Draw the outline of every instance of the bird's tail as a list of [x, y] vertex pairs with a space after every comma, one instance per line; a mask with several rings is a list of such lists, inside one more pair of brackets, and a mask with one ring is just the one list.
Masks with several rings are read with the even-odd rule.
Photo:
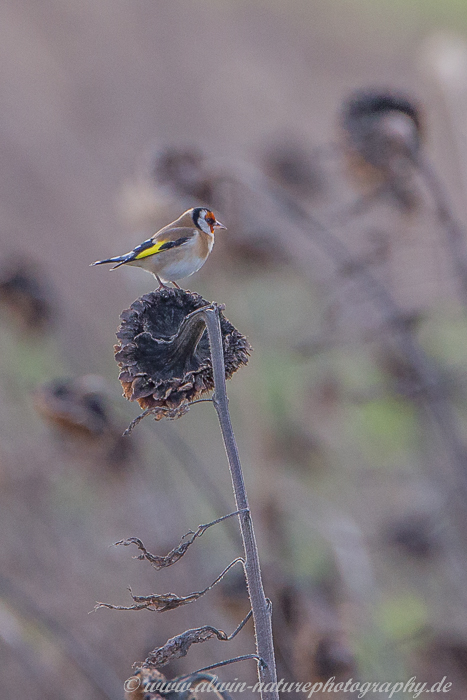
[[131, 254], [126, 254], [126, 255], [114, 257], [102, 260], [97, 261], [91, 264], [91, 266], [94, 266], [109, 263], [118, 263], [111, 269], [115, 269], [129, 261], [131, 258]]

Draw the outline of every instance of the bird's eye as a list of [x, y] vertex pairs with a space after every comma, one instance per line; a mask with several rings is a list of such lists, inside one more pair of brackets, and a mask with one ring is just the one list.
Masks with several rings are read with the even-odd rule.
[[210, 212], [209, 211], [205, 218], [206, 221], [209, 225], [213, 225], [216, 221], [214, 215]]

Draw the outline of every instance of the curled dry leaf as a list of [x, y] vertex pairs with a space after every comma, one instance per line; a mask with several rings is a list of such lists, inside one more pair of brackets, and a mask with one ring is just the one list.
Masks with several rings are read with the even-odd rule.
[[180, 597], [173, 593], [159, 594], [152, 594], [148, 596], [135, 596], [129, 587], [130, 593], [135, 603], [133, 606], [122, 606], [105, 603], [100, 602], [96, 604], [95, 609], [104, 608], [115, 610], [139, 610], [146, 609], [158, 612], [163, 612], [174, 609], [183, 605], [193, 602], [203, 595], [207, 591], [194, 592], [184, 597]]
[[223, 641], [227, 641], [228, 637], [226, 633], [211, 626], [203, 626], [205, 627], [187, 630], [183, 633], [168, 640], [165, 645], [152, 651], [145, 660], [145, 665], [160, 667], [165, 665], [174, 659], [184, 657], [187, 653], [192, 644], [205, 642], [215, 637], [219, 640]]
[[102, 607], [115, 610], [137, 610], [146, 609], [158, 612], [165, 612], [193, 602], [201, 597], [215, 586], [235, 564], [240, 562], [244, 565], [244, 560], [239, 557], [232, 561], [213, 582], [203, 590], [191, 593], [186, 596], [178, 596], [172, 593], [160, 594], [152, 594], [148, 596], [134, 596], [130, 588], [130, 593], [135, 603], [133, 606], [121, 606], [104, 603], [96, 603], [95, 610]]
[[119, 541], [115, 543], [116, 546], [120, 545], [127, 546], [134, 544], [143, 552], [135, 557], [136, 559], [149, 561], [156, 570], [168, 567], [177, 562], [185, 553], [189, 547], [197, 538], [202, 536], [206, 530], [228, 518], [238, 514], [240, 512], [236, 511], [205, 524], [199, 525], [196, 531], [190, 531], [183, 536], [179, 544], [164, 556], [155, 555], [149, 552], [139, 538], [134, 537]]
[[[141, 560], [145, 559], [151, 563], [153, 567], [157, 570], [168, 567], [177, 562], [185, 553], [194, 540], [200, 535], [196, 532], [187, 540], [181, 542], [165, 556], [161, 556], [152, 554], [147, 550], [142, 542], [139, 538], [134, 537], [119, 541], [114, 544], [119, 545], [128, 546], [134, 543], [143, 553], [133, 558]], [[185, 534], [184, 538], [188, 536]]]

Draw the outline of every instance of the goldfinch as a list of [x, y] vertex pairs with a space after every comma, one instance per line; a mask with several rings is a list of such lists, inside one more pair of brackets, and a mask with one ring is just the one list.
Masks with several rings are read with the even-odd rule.
[[94, 262], [92, 266], [107, 263], [116, 263], [112, 270], [126, 264], [141, 267], [154, 275], [159, 283], [160, 287], [165, 286], [164, 282], [171, 282], [177, 287], [176, 281], [189, 276], [198, 271], [202, 266], [211, 252], [214, 242], [214, 229], [227, 229], [224, 225], [218, 221], [212, 211], [203, 207], [197, 207], [188, 210], [177, 219], [160, 230], [133, 250], [124, 255]]

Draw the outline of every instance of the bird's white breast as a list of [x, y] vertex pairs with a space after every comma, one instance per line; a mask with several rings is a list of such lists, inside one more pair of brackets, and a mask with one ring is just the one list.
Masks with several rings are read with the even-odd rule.
[[160, 273], [161, 278], [165, 281], [175, 281], [191, 275], [198, 271], [203, 265], [211, 251], [214, 243], [214, 236], [211, 234], [203, 237], [197, 236], [182, 246], [179, 251], [173, 251], [170, 261], [167, 254], [163, 268]]

